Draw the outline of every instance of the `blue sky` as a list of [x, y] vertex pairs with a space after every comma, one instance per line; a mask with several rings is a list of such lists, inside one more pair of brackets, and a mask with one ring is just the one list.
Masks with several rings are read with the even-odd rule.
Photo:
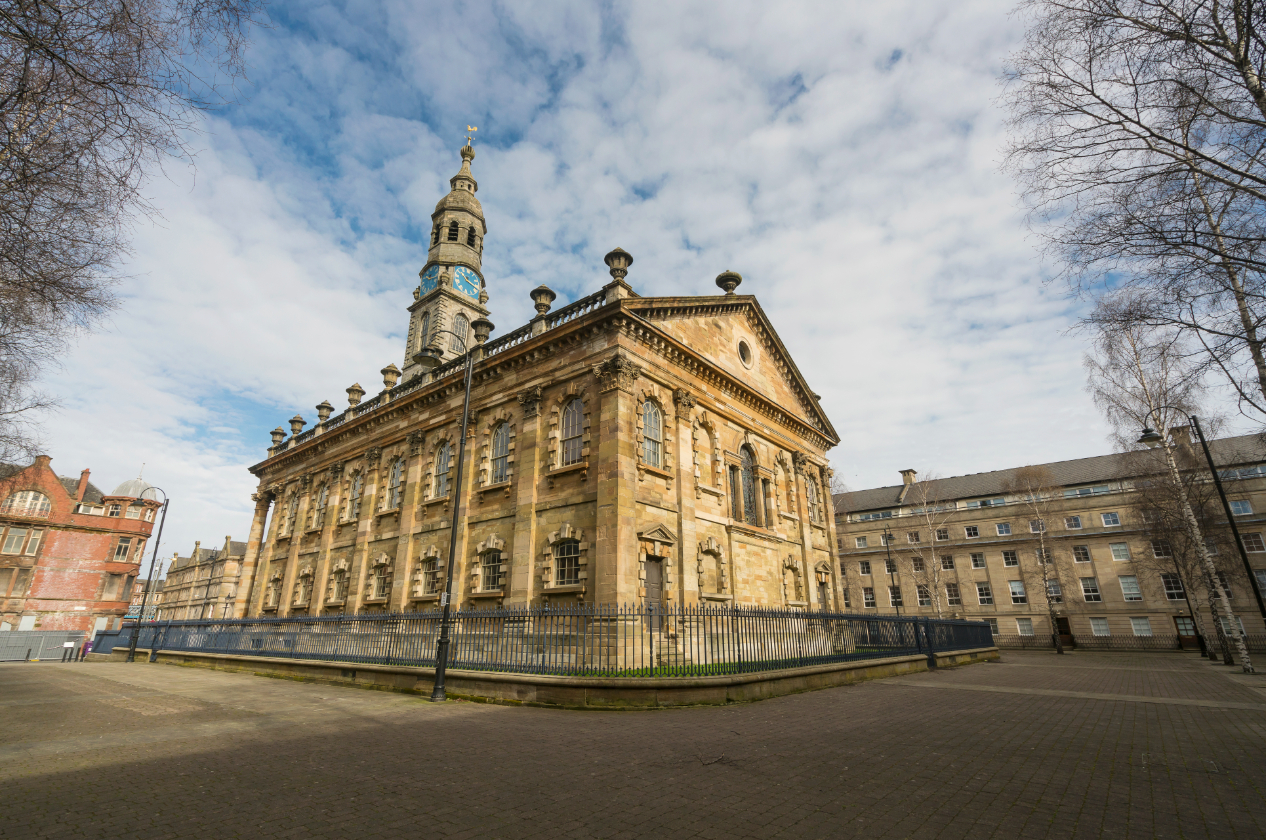
[[743, 273], [741, 292], [757, 295], [843, 438], [831, 455], [836, 470], [853, 489], [895, 483], [902, 467], [949, 475], [1107, 452], [1106, 429], [1084, 391], [1081, 339], [1066, 333], [1080, 306], [1053, 286], [1024, 225], [1013, 185], [998, 169], [1003, 133], [996, 77], [1020, 33], [1008, 2], [750, 3], [620, 3], [307, 2], [276, 3], [271, 28], [258, 33], [240, 103], [207, 116], [194, 167], [171, 165], [147, 185], [163, 219], [139, 224], [122, 307], [103, 331], [82, 339], [49, 384], [66, 403], [48, 424], [48, 450], [62, 475], [87, 467], [106, 490], [139, 471], [173, 497], [162, 554], [248, 535], [254, 486], [246, 467], [263, 458], [270, 430], [326, 399], [340, 407], [353, 381], [376, 393], [383, 365], [402, 362], [406, 310], [424, 258], [429, 215], [456, 170], [466, 125], [478, 125], [474, 168], [489, 226], [484, 263], [498, 335], [528, 320], [531, 288], [545, 282], [566, 301], [598, 289], [606, 277], [602, 256], [617, 245], [635, 255], [628, 281], [642, 294], [715, 294], [714, 277], [727, 268]]

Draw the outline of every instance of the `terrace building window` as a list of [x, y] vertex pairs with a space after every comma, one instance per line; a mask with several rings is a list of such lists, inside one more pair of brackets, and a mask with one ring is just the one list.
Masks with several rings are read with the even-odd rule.
[[983, 553], [972, 553], [970, 556], [972, 568], [981, 569], [986, 567], [985, 557]]
[[945, 541], [949, 540], [949, 532], [947, 528], [938, 528], [935, 533], [935, 539], [938, 541]]
[[1012, 535], [1011, 527], [1009, 523], [998, 523], [996, 526], [997, 535], [1002, 536]]
[[979, 537], [979, 530], [978, 526], [973, 525], [971, 526], [965, 526], [965, 538], [975, 538]]
[[1142, 601], [1142, 596], [1136, 576], [1119, 576], [1119, 581], [1125, 601]]
[[1114, 512], [1101, 514], [1102, 522], [1104, 527], [1113, 527], [1120, 526], [1120, 519], [1118, 513]]
[[930, 590], [927, 585], [920, 584], [916, 586], [917, 591], [918, 605], [921, 607], [927, 607], [931, 606], [931, 599]]
[[1013, 604], [1027, 604], [1027, 595], [1023, 581], [1008, 581]]
[[925, 562], [922, 555], [915, 555], [911, 558], [912, 568], [914, 572], [921, 573], [925, 571]]
[[1128, 545], [1127, 543], [1111, 543], [1109, 546], [1113, 561], [1129, 561], [1131, 558]]
[[1013, 550], [1005, 550], [1001, 553], [1003, 554], [1004, 566], [1010, 567], [1014, 567], [1018, 566], [1018, 552]]
[[1031, 618], [1016, 618], [1017, 629], [1017, 633], [1022, 636], [1033, 636], [1034, 632], [1032, 620]]
[[345, 508], [345, 521], [353, 521], [359, 519], [361, 500], [364, 483], [363, 473], [359, 472], [352, 478], [350, 493]]
[[920, 543], [920, 531], [912, 531], [907, 533], [907, 539], [908, 543], [915, 544]]
[[873, 587], [863, 587], [863, 592], [864, 608], [876, 608], [876, 602]]
[[1035, 558], [1039, 565], [1045, 565], [1051, 563], [1053, 558], [1052, 551], [1053, 550], [1045, 548], [1039, 547], [1035, 549]]
[[1062, 603], [1062, 589], [1060, 585], [1057, 581], [1047, 580], [1046, 587], [1048, 600], [1052, 603]]
[[1172, 550], [1168, 541], [1163, 539], [1155, 539], [1151, 541], [1151, 547], [1153, 552], [1153, 556], [1157, 558], [1172, 557]]
[[1082, 527], [1081, 517], [1078, 515], [1065, 517], [1065, 529], [1072, 530], [1081, 529]]
[[903, 606], [901, 590], [899, 586], [889, 586], [889, 590], [890, 606], [895, 607], [899, 607]]
[[1084, 600], [1087, 602], [1102, 602], [1102, 596], [1096, 578], [1092, 577], [1086, 578], [1081, 578], [1080, 582], [1083, 593]]
[[1043, 520], [1039, 519], [1030, 520], [1030, 533], [1040, 533], [1045, 531], [1045, 525]]
[[1266, 552], [1266, 542], [1264, 544], [1261, 533], [1249, 533], [1242, 535], [1242, 541], [1247, 552]]
[[890, 559], [885, 560], [885, 570], [887, 574], [895, 574], [897, 570], [896, 562]]
[[1240, 516], [1251, 515], [1253, 512], [1250, 500], [1230, 500], [1230, 507], [1233, 515]]
[[988, 618], [984, 620], [986, 620], [990, 626], [991, 630], [991, 634], [994, 636], [998, 636], [1000, 633], [998, 624], [998, 620], [995, 618]]
[[1088, 546], [1082, 545], [1075, 545], [1072, 550], [1073, 550], [1074, 561], [1079, 563], [1086, 562], [1091, 562], [1091, 557]]
[[1153, 635], [1152, 630], [1149, 617], [1130, 617], [1133, 634], [1136, 636], [1142, 636], [1149, 637]]
[[871, 575], [871, 565], [870, 561], [859, 561], [859, 574], [864, 575]]
[[503, 422], [497, 426], [492, 436], [491, 455], [491, 469], [490, 482], [495, 484], [506, 481], [508, 477], [509, 437], [509, 423]]
[[1094, 636], [1106, 637], [1111, 635], [1107, 618], [1103, 617], [1090, 617], [1090, 621], [1092, 632]]
[[942, 555], [940, 558], [941, 568], [944, 570], [952, 570], [955, 568], [953, 555]]
[[953, 606], [961, 606], [962, 602], [959, 585], [956, 583], [946, 583], [945, 585], [948, 605]]
[[990, 584], [978, 582], [976, 585], [979, 605], [992, 605], [994, 602]]
[[855, 537], [855, 544], [856, 548], [862, 549], [868, 547], [868, 537]]
[[1176, 601], [1185, 599], [1185, 591], [1180, 577], [1174, 573], [1161, 573], [1166, 599]]

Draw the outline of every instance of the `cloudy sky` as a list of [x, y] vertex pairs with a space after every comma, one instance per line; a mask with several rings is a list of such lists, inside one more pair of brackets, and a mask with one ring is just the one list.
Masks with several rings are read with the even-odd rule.
[[264, 457], [270, 430], [326, 399], [340, 407], [353, 381], [376, 393], [386, 363], [401, 363], [410, 294], [425, 259], [429, 215], [457, 168], [466, 124], [478, 125], [474, 167], [489, 228], [484, 263], [498, 334], [527, 321], [530, 289], [545, 282], [564, 302], [597, 290], [607, 278], [601, 256], [620, 245], [636, 257], [628, 281], [642, 294], [717, 294], [713, 278], [727, 267], [744, 274], [741, 292], [757, 295], [841, 434], [833, 465], [852, 489], [896, 483], [901, 467], [950, 475], [1107, 452], [1106, 430], [1083, 389], [1082, 340], [1066, 333], [1080, 306], [1051, 285], [1017, 206], [1014, 185], [998, 169], [1003, 133], [996, 78], [1021, 33], [1009, 0], [901, 2], [499, 3], [294, 0], [272, 6], [273, 27], [257, 34], [242, 102], [207, 118], [194, 170], [173, 166], [149, 185], [163, 220], [139, 225], [122, 306], [106, 329], [81, 341], [49, 385], [66, 403], [47, 428], [54, 469], [71, 476], [87, 465], [104, 491], [139, 471], [173, 498], [162, 554], [248, 535], [254, 483], [246, 468]]

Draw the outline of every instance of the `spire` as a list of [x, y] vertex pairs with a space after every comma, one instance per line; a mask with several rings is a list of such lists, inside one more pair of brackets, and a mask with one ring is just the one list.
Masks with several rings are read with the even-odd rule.
[[468, 137], [468, 145], [461, 147], [460, 153], [463, 160], [458, 173], [450, 179], [451, 190], [455, 192], [460, 189], [464, 189], [472, 193], [477, 192], [478, 187], [471, 171], [471, 162], [475, 156], [475, 151], [469, 143]]

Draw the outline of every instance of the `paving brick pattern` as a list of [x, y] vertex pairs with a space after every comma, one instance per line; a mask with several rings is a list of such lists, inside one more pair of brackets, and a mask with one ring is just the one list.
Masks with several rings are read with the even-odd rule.
[[1225, 838], [1266, 836], [1266, 681], [1182, 654], [1006, 652], [1001, 662], [849, 686], [740, 706], [639, 712], [576, 712], [452, 702], [437, 706], [417, 697], [161, 665], [109, 663], [0, 665], [0, 838], [210, 838], [778, 838]]

